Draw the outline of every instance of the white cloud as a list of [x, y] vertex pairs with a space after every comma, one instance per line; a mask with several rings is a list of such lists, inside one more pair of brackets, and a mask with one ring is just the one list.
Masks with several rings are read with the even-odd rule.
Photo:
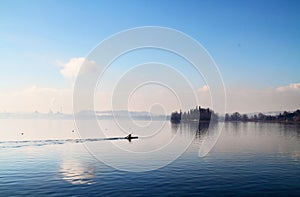
[[91, 73], [95, 73], [97, 70], [97, 66], [95, 61], [91, 60], [87, 60], [86, 58], [82, 57], [78, 57], [76, 58], [72, 58], [66, 63], [60, 64], [61, 68], [60, 72], [66, 79], [72, 81], [70, 82], [74, 82], [78, 74], [80, 69], [81, 69], [81, 73], [87, 74]]

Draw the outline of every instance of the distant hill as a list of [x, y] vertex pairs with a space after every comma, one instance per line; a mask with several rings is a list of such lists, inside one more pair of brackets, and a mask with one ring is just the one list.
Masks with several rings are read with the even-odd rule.
[[168, 119], [169, 116], [154, 114], [149, 112], [143, 111], [129, 111], [125, 110], [109, 111], [111, 110], [103, 111], [93, 111], [87, 110], [89, 111], [82, 111], [77, 114], [79, 118], [88, 118], [92, 116], [96, 115], [97, 119], [105, 119], [122, 118], [127, 119], [125, 118], [130, 118], [138, 120], [163, 120]]
[[58, 112], [54, 113], [51, 112], [47, 113], [34, 112], [32, 113], [15, 113], [3, 112], [5, 113], [0, 113], [0, 119], [72, 119], [73, 117], [73, 115], [71, 114], [66, 114]]
[[[88, 119], [96, 115], [97, 119], [113, 119], [114, 117], [119, 118], [123, 118], [125, 119], [129, 117], [136, 120], [162, 120], [169, 119], [169, 116], [154, 114], [144, 111], [132, 111], [120, 110], [112, 112], [113, 111], [96, 111], [86, 110], [80, 112], [76, 114], [78, 118]], [[58, 112], [54, 113], [51, 111], [48, 113], [33, 112], [31, 113], [14, 113], [4, 112], [0, 113], [0, 119], [73, 119], [73, 114], [66, 114]]]

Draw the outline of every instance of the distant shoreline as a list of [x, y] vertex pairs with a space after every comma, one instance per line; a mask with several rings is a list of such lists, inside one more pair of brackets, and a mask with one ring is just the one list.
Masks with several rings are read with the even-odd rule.
[[251, 120], [247, 121], [237, 121], [231, 120], [229, 121], [224, 121], [224, 122], [239, 123], [237, 122], [245, 123], [249, 122], [258, 123], [275, 123], [290, 124], [300, 124], [300, 121], [270, 121], [266, 120], [262, 121], [255, 121]]
[[219, 122], [224, 120], [224, 122], [244, 122], [273, 123], [292, 124], [290, 123], [296, 124], [300, 124], [300, 110], [298, 109], [292, 112], [285, 111], [274, 115], [259, 113], [250, 115], [246, 114], [240, 114], [239, 112], [235, 112], [231, 114], [226, 113], [225, 116], [220, 116], [212, 110], [208, 108], [202, 108], [199, 106], [195, 106], [197, 107], [186, 112], [176, 111], [172, 113], [170, 121], [175, 124], [196, 122], [201, 123], [210, 123], [210, 121], [217, 121]]
[[[275, 123], [290, 124], [300, 124], [300, 121], [266, 121], [268, 120], [264, 121], [255, 121], [251, 120], [245, 121], [238, 121], [232, 120], [230, 121], [212, 121], [215, 122], [223, 122], [238, 123], [246, 123], [250, 122], [255, 123]], [[185, 119], [185, 121], [181, 121], [181, 123], [210, 123], [210, 121], [206, 121], [190, 120], [186, 121]]]

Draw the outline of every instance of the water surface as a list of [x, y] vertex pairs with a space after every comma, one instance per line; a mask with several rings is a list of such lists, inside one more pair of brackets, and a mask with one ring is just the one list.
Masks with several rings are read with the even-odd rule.
[[[54, 196], [73, 195], [77, 196], [96, 195], [103, 195], [116, 196], [121, 194], [127, 196], [143, 196], [147, 195], [158, 196], [164, 195], [169, 196], [198, 195], [206, 196], [219, 195], [256, 196], [260, 195], [275, 196], [300, 196], [300, 126], [291, 124], [263, 123], [225, 123], [221, 136], [216, 145], [208, 155], [202, 158], [198, 157], [199, 148], [202, 142], [205, 129], [197, 132], [197, 125], [191, 124], [172, 125], [168, 122], [164, 122], [162, 142], [167, 141], [179, 132], [182, 142], [195, 137], [188, 149], [175, 161], [168, 165], [157, 170], [142, 172], [129, 172], [117, 170], [100, 162], [87, 151], [83, 143], [92, 143], [104, 150], [110, 142], [133, 151], [144, 151], [157, 147], [146, 138], [130, 141], [115, 138], [126, 136], [121, 131], [117, 130], [109, 120], [102, 122], [105, 128], [114, 140], [106, 139], [102, 136], [93, 136], [93, 134], [83, 142], [79, 140], [76, 131], [72, 132], [75, 127], [72, 120], [7, 120], [1, 119], [0, 124], [0, 196], [27, 195], [34, 196], [47, 195]], [[160, 157], [154, 159], [163, 160], [166, 153], [162, 152]], [[112, 154], [112, 159], [118, 160], [117, 155]], [[135, 132], [147, 132], [147, 127], [145, 130]], [[127, 166], [131, 163], [123, 161]]]

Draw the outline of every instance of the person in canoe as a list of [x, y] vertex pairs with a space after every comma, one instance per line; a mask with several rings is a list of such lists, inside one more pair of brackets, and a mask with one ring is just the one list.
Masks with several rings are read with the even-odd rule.
[[132, 134], [130, 134], [124, 138], [128, 139], [131, 139], [132, 138]]

